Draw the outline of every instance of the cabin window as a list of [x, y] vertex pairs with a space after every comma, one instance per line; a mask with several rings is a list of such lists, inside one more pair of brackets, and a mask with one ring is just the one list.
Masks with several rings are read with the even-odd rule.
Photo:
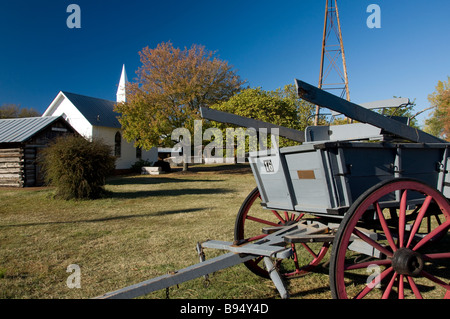
[[121, 155], [121, 140], [122, 140], [120, 132], [116, 132], [115, 137], [115, 143], [114, 154], [116, 157], [120, 157]]

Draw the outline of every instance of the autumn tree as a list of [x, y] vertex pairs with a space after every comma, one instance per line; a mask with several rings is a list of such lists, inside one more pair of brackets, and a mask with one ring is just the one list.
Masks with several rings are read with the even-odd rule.
[[35, 109], [31, 108], [20, 107], [19, 105], [13, 104], [5, 104], [0, 107], [0, 119], [11, 118], [35, 117], [37, 117], [41, 116], [41, 114], [37, 111]]
[[446, 82], [439, 81], [435, 88], [437, 90], [428, 96], [429, 101], [434, 110], [430, 118], [425, 121], [425, 131], [431, 134], [445, 139], [450, 141], [450, 77], [448, 77]]
[[137, 81], [127, 85], [127, 102], [116, 105], [116, 111], [121, 113], [119, 120], [124, 130], [123, 136], [129, 141], [135, 141], [136, 146], [148, 149], [154, 146], [173, 146], [175, 142], [170, 139], [172, 131], [176, 128], [187, 128], [192, 132], [194, 125], [194, 120], [201, 118], [199, 108], [204, 107], [227, 100], [242, 88], [244, 83], [228, 63], [218, 58], [215, 52], [209, 51], [203, 46], [194, 44], [188, 49], [183, 50], [173, 47], [171, 42], [162, 42], [153, 49], [147, 47], [139, 52], [141, 65], [137, 72]]

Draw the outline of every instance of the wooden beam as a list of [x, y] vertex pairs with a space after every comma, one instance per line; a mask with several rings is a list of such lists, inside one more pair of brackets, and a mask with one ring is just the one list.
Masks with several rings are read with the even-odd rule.
[[295, 79], [299, 97], [313, 104], [315, 104], [343, 114], [348, 117], [363, 123], [367, 123], [382, 129], [386, 132], [407, 140], [414, 142], [427, 143], [447, 143], [447, 142], [420, 130], [406, 125], [365, 108], [320, 89], [302, 81]]
[[305, 142], [304, 131], [301, 131], [281, 126], [266, 122], [237, 115], [225, 112], [203, 107], [201, 107], [200, 110], [202, 118], [218, 122], [237, 125], [242, 127], [253, 128], [258, 131], [260, 129], [274, 129], [274, 128], [279, 130], [279, 135], [298, 142]]

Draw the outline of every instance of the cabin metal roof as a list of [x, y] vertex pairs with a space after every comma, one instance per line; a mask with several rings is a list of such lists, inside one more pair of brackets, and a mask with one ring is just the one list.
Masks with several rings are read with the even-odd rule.
[[0, 143], [19, 143], [24, 142], [60, 118], [59, 116], [47, 116], [45, 117], [14, 118], [12, 119], [0, 119]]

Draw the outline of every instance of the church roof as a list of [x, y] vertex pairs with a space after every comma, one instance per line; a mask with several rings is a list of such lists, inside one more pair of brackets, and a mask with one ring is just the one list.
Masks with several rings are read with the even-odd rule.
[[21, 143], [26, 141], [33, 136], [60, 118], [61, 117], [55, 116], [47, 116], [45, 117], [14, 118], [10, 119], [0, 119], [0, 143]]
[[103, 99], [91, 97], [73, 93], [62, 91], [64, 95], [83, 115], [87, 119], [91, 125], [96, 126], [101, 126], [117, 128], [121, 128], [121, 124], [119, 122], [117, 117], [121, 114], [114, 112], [115, 102]]

